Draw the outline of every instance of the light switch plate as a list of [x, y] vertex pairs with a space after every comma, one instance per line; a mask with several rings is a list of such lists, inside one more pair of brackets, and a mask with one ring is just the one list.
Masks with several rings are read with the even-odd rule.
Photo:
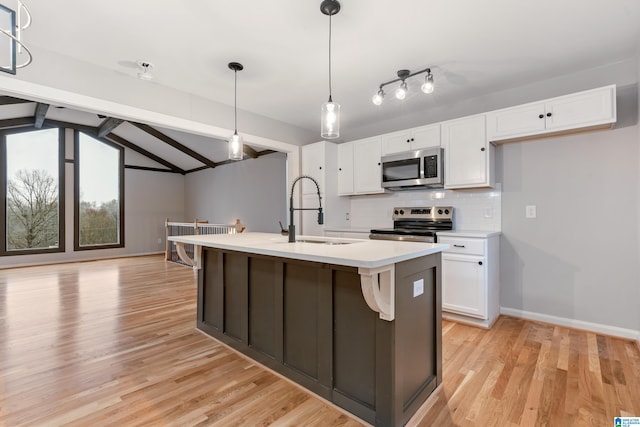
[[526, 218], [536, 218], [537, 216], [537, 212], [536, 205], [527, 205], [526, 208]]
[[414, 298], [424, 293], [424, 279], [420, 279], [418, 280], [413, 282], [413, 296]]

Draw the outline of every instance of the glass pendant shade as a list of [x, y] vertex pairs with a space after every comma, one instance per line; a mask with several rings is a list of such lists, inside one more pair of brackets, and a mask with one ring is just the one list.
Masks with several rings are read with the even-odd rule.
[[384, 91], [381, 89], [372, 97], [372, 101], [374, 105], [379, 106], [383, 103], [384, 97]]
[[321, 138], [332, 139], [340, 137], [340, 104], [330, 101], [328, 101], [322, 105], [321, 123]]
[[243, 141], [242, 136], [237, 133], [237, 131], [229, 138], [228, 145], [228, 158], [231, 160], [243, 160]]
[[433, 75], [429, 73], [426, 77], [425, 81], [421, 87], [421, 89], [424, 93], [429, 94], [433, 92], [434, 88]]
[[401, 100], [405, 99], [407, 92], [407, 86], [406, 82], [403, 81], [401, 85], [396, 89], [395, 93], [395, 97], [400, 100]]

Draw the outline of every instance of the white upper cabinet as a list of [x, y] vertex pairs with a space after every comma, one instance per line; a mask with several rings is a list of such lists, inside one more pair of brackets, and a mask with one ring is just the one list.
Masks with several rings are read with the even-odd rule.
[[487, 133], [490, 141], [505, 142], [514, 140], [525, 139], [539, 135], [545, 135], [582, 129], [587, 130], [612, 127], [616, 120], [616, 85], [604, 87], [546, 100], [495, 111], [487, 113]]
[[[320, 142], [303, 146], [301, 157], [301, 169], [303, 175], [312, 176], [320, 185], [321, 194], [325, 192], [324, 183], [325, 185], [326, 159], [326, 142]], [[304, 179], [298, 184], [302, 186], [303, 194], [317, 194], [316, 186], [310, 180]]]
[[445, 188], [453, 189], [457, 188], [494, 187], [492, 168], [493, 147], [487, 140], [486, 134], [485, 115], [481, 114], [442, 123], [442, 144], [444, 148], [445, 164]]
[[440, 123], [435, 124], [382, 135], [382, 155], [426, 148], [440, 146]]
[[381, 185], [381, 137], [373, 137], [354, 142], [353, 148], [354, 162], [354, 194], [371, 194], [385, 192]]
[[350, 195], [354, 193], [354, 144], [351, 142], [339, 144], [337, 148], [338, 156], [338, 173], [337, 171], [338, 179], [338, 195]]

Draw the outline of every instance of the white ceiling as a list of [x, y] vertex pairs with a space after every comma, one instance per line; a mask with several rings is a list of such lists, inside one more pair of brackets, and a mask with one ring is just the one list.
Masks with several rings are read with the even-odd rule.
[[[408, 107], [427, 109], [437, 104], [448, 103], [612, 62], [635, 55], [640, 32], [640, 0], [530, 0], [397, 0], [392, 2], [375, 0], [341, 0], [342, 10], [333, 19], [333, 98], [342, 105], [342, 127], [359, 126], [378, 119], [380, 107], [376, 107], [369, 101], [380, 83], [394, 78], [397, 70], [430, 67], [434, 70], [436, 91], [431, 97], [418, 92], [421, 78], [412, 81], [413, 95], [402, 104], [388, 96], [383, 108], [387, 117], [401, 114]], [[153, 62], [156, 83], [233, 105], [233, 72], [226, 67], [229, 61], [240, 61], [246, 69], [238, 74], [238, 108], [317, 132], [319, 125], [319, 108], [328, 96], [328, 17], [319, 11], [320, 0], [257, 0], [161, 2], [148, 0], [112, 0], [108, 2], [25, 0], [34, 17], [33, 26], [23, 35], [28, 43], [122, 73], [136, 76], [135, 61], [141, 59]]]

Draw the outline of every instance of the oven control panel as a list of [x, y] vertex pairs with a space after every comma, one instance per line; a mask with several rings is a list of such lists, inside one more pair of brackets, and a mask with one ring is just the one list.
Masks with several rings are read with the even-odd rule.
[[394, 221], [399, 220], [406, 220], [410, 219], [421, 220], [451, 220], [453, 216], [453, 207], [449, 206], [439, 206], [435, 207], [394, 207], [392, 218]]

